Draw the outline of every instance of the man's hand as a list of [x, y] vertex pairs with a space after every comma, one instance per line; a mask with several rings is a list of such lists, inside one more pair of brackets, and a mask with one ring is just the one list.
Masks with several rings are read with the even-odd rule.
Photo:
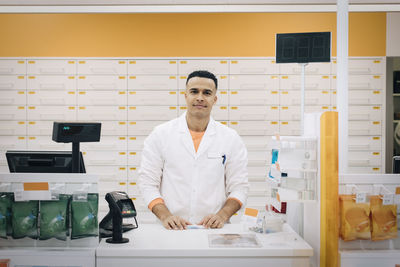
[[178, 216], [170, 215], [171, 216], [166, 216], [166, 217], [161, 219], [161, 221], [164, 227], [167, 229], [172, 230], [170, 229], [179, 230], [183, 230], [187, 228], [186, 226], [191, 224], [191, 223]]
[[227, 220], [227, 219], [222, 216], [218, 214], [210, 214], [206, 216], [197, 224], [203, 225], [206, 228], [222, 228]]

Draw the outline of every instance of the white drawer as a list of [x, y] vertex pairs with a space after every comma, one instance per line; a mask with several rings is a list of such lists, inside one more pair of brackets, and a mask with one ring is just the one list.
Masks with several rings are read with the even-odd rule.
[[[281, 107], [280, 108], [280, 113], [279, 117], [281, 121], [301, 120], [301, 106], [283, 106]], [[329, 106], [305, 106], [304, 108], [304, 112], [307, 113], [322, 112], [329, 111]]]
[[300, 121], [281, 121], [280, 124], [279, 134], [282, 135], [289, 135], [287, 136], [296, 135], [300, 135], [301, 133], [301, 126]]
[[[371, 59], [362, 59], [350, 58], [348, 62], [349, 74], [383, 74], [386, 67], [383, 60], [381, 58]], [[337, 72], [337, 62], [335, 59], [332, 63], [332, 73], [336, 74]]]
[[27, 135], [29, 136], [33, 136], [44, 135], [48, 136], [52, 135], [53, 127], [53, 121], [31, 121], [27, 122]]
[[223, 74], [228, 74], [229, 72], [229, 65], [227, 60], [216, 60], [218, 59], [213, 60], [191, 59], [189, 60], [179, 60], [179, 65], [178, 67], [180, 76], [181, 75], [188, 75], [192, 72], [198, 70], [206, 70], [214, 74], [214, 75]]
[[348, 125], [349, 129], [349, 135], [361, 135], [380, 136], [382, 133], [382, 125], [380, 121], [349, 121]]
[[271, 154], [266, 152], [267, 151], [248, 151], [248, 166], [265, 166], [271, 163]]
[[47, 135], [49, 136], [28, 136], [27, 139], [27, 148], [30, 150], [60, 150], [71, 151], [71, 144], [67, 143], [58, 143], [52, 140], [52, 135]]
[[59, 76], [61, 75], [53, 76], [38, 76], [30, 75], [28, 76], [27, 77], [27, 89], [30, 90], [55, 90], [59, 91], [62, 90], [66, 90], [75, 91], [76, 87], [76, 78], [74, 75], [66, 76]]
[[121, 152], [115, 151], [84, 151], [83, 153], [85, 164], [86, 165], [91, 166], [95, 166], [99, 165], [104, 166], [122, 166], [127, 165], [127, 152], [125, 151], [119, 151]]
[[[384, 81], [383, 76], [379, 75], [349, 75], [349, 81], [348, 86], [349, 90], [379, 90], [383, 89], [384, 83]], [[336, 89], [337, 88], [336, 79], [337, 81], [336, 76], [333, 76], [332, 83], [332, 89]]]
[[52, 105], [53, 106], [61, 105], [74, 106], [76, 105], [76, 92], [74, 91], [28, 91], [27, 94], [27, 103], [28, 105], [37, 106], [41, 105], [46, 106]]
[[22, 121], [26, 120], [26, 110], [25, 106], [0, 106], [0, 120], [13, 120]]
[[[136, 196], [140, 195], [140, 192], [138, 186], [136, 182], [128, 182], [128, 190], [127, 192], [129, 196]], [[143, 210], [145, 208], [144, 205], [137, 205]], [[140, 203], [139, 201], [138, 203]]]
[[8, 135], [25, 136], [27, 133], [26, 129], [27, 129], [25, 121], [0, 121], [0, 135]]
[[[305, 89], [308, 90], [329, 90], [331, 86], [330, 77], [329, 75], [308, 75], [305, 80]], [[280, 88], [282, 90], [300, 90], [301, 88], [301, 76], [299, 75], [281, 75]]]
[[177, 107], [175, 106], [129, 106], [128, 113], [128, 120], [134, 121], [145, 120], [169, 120], [173, 119], [177, 117]]
[[120, 121], [127, 120], [127, 110], [126, 106], [80, 106], [78, 109], [78, 117], [77, 115], [78, 120], [85, 121], [85, 120], [89, 121], [93, 120], [104, 121], [111, 120]]
[[137, 151], [129, 151], [128, 154], [128, 165], [133, 166], [140, 166], [141, 156], [141, 152]]
[[128, 188], [126, 180], [122, 180], [118, 181], [100, 181], [98, 184], [99, 195], [102, 196], [108, 193], [108, 192], [117, 191], [127, 192], [127, 188]]
[[26, 72], [26, 61], [24, 60], [19, 60], [15, 59], [11, 60], [5, 59], [1, 59], [0, 62], [0, 75], [17, 74], [25, 74]]
[[178, 103], [178, 95], [176, 91], [129, 91], [128, 94], [128, 105], [136, 106], [155, 105], [161, 105], [176, 106]]
[[25, 76], [21, 75], [17, 76], [18, 75], [0, 75], [0, 90], [26, 90], [26, 81]]
[[233, 90], [270, 90], [274, 91], [279, 89], [279, 76], [277, 75], [230, 75], [230, 89]]
[[98, 106], [102, 105], [105, 106], [110, 105], [123, 106], [127, 104], [127, 92], [125, 91], [80, 91], [78, 94], [78, 105], [81, 106]]
[[0, 92], [0, 105], [16, 105], [25, 106], [27, 102], [26, 100], [26, 96], [25, 91], [15, 90], [5, 90]]
[[55, 121], [60, 120], [71, 121], [76, 120], [76, 107], [74, 106], [29, 106], [27, 110], [27, 120], [33, 121], [40, 120], [50, 120]]
[[237, 60], [231, 60], [230, 63], [230, 73], [233, 74], [278, 74], [279, 72], [279, 66], [277, 65], [275, 60], [265, 59], [256, 59], [244, 60], [246, 59], [240, 60], [241, 59]]
[[265, 182], [267, 177], [268, 169], [268, 167], [266, 166], [248, 166], [248, 178], [250, 182], [255, 181], [261, 181]]
[[148, 59], [144, 60], [129, 60], [128, 69], [128, 75], [155, 75], [159, 74], [166, 75], [177, 75], [178, 71], [178, 67], [177, 60], [165, 60]]
[[166, 121], [142, 121], [139, 120], [135, 121], [130, 121], [128, 124], [128, 135], [131, 136], [146, 136], [150, 134], [156, 126], [161, 124], [165, 122]]
[[371, 166], [365, 167], [350, 167], [350, 165], [347, 169], [347, 172], [350, 173], [360, 174], [375, 173], [384, 173], [384, 168], [381, 167], [383, 166], [379, 166], [369, 167]]
[[135, 166], [128, 166], [128, 181], [131, 182], [137, 182], [138, 178], [138, 175], [139, 167]]
[[74, 60], [58, 60], [54, 59], [47, 60], [43, 59], [39, 59], [37, 60], [27, 60], [27, 73], [30, 74], [54, 75], [71, 74], [76, 74], [76, 61]]
[[[322, 105], [329, 106], [331, 101], [331, 97], [330, 90], [306, 90], [305, 93], [305, 105]], [[281, 90], [280, 93], [280, 105], [289, 105], [287, 106], [294, 105], [301, 105], [301, 91], [299, 90]]]
[[107, 60], [93, 60], [89, 59], [91, 60], [78, 60], [77, 69], [77, 73], [81, 74], [104, 75], [123, 75], [127, 73], [127, 61], [125, 60], [111, 60], [113, 59]]
[[87, 151], [96, 151], [100, 150], [107, 151], [122, 151], [127, 149], [127, 137], [125, 136], [102, 136], [99, 142], [83, 142], [81, 145], [81, 149]]
[[278, 120], [279, 118], [279, 110], [278, 106], [231, 106], [229, 110], [229, 120], [255, 120], [259, 121], [270, 120]]
[[348, 119], [351, 121], [357, 121], [355, 120], [362, 121], [380, 121], [383, 119], [382, 115], [382, 111], [380, 106], [349, 106], [348, 115]]
[[382, 149], [382, 141], [380, 136], [349, 136], [348, 143], [348, 147], [349, 151], [381, 151]]
[[98, 177], [100, 182], [105, 181], [116, 181], [127, 180], [127, 170], [126, 166], [86, 166], [86, 163], [85, 165], [86, 171], [88, 174], [92, 174], [97, 176]]
[[[305, 74], [308, 75], [327, 74], [328, 76], [331, 72], [331, 64], [329, 63], [311, 63], [313, 64], [308, 64], [305, 68]], [[296, 74], [301, 75], [302, 71], [301, 65], [297, 63], [286, 63], [284, 64], [279, 64], [280, 68], [280, 74]]]
[[269, 147], [269, 143], [271, 140], [271, 136], [241, 136], [242, 139], [248, 151], [257, 151], [259, 150], [268, 151]]
[[380, 151], [349, 151], [348, 154], [348, 163], [350, 167], [361, 167], [376, 166], [380, 166], [382, 162], [382, 156]]
[[146, 137], [147, 136], [129, 136], [128, 139], [128, 150], [141, 151], [143, 150], [144, 141]]
[[[225, 90], [229, 89], [229, 79], [227, 75], [219, 75], [215, 74], [218, 82], [217, 89], [218, 90]], [[187, 76], [183, 75], [179, 75], [178, 85], [178, 89], [183, 91], [186, 90], [186, 84]]]
[[101, 124], [101, 136], [111, 136], [109, 135], [116, 136], [126, 136], [128, 132], [127, 129], [127, 122], [125, 121], [103, 121], [102, 119]]
[[[229, 98], [228, 91], [226, 90], [222, 90], [218, 89], [217, 92], [217, 100], [216, 105], [225, 106], [227, 106], [229, 102]], [[185, 91], [180, 91], [179, 94], [178, 100], [178, 104], [181, 106], [186, 106], [185, 93]]]
[[239, 135], [272, 135], [279, 133], [279, 125], [278, 121], [231, 121], [228, 126], [236, 130]]
[[27, 138], [24, 136], [0, 136], [0, 151], [11, 150], [22, 150], [26, 149], [27, 145]]
[[383, 103], [383, 92], [380, 90], [353, 90], [349, 90], [349, 104], [352, 105], [382, 105]]
[[92, 76], [79, 75], [77, 83], [77, 89], [80, 90], [84, 91], [89, 90], [119, 90], [117, 91], [126, 90], [127, 88], [127, 76], [121, 75], [122, 76], [108, 75], [110, 76], [102, 75], [96, 76], [92, 75]]
[[135, 75], [129, 75], [128, 82], [128, 90], [140, 91], [141, 90], [161, 90], [176, 91], [178, 87], [177, 75], [139, 75], [133, 76]]
[[231, 91], [229, 97], [229, 101], [230, 105], [235, 105], [239, 106], [244, 105], [279, 105], [279, 95], [278, 90], [273, 91], [269, 90], [255, 91], [257, 90], [238, 90], [236, 91]]

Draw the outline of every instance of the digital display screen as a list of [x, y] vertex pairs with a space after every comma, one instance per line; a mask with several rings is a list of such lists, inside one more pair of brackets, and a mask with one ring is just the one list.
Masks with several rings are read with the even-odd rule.
[[69, 135], [75, 135], [81, 133], [83, 128], [85, 127], [82, 126], [63, 126], [62, 131], [63, 129], [63, 134], [68, 136]]
[[276, 63], [297, 63], [320, 62], [330, 62], [331, 48], [331, 32], [314, 32], [312, 33], [299, 33], [277, 34], [276, 37]]

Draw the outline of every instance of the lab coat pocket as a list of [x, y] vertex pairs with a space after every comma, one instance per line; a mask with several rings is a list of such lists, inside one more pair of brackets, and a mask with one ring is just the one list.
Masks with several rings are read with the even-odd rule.
[[223, 175], [224, 171], [225, 164], [226, 158], [225, 154], [218, 152], [208, 152], [207, 159], [208, 164], [206, 164], [210, 167], [210, 171], [214, 172], [217, 176], [219, 176]]

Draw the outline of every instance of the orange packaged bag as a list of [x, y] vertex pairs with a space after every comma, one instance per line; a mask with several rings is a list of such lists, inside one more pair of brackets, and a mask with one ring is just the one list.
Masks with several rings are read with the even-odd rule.
[[372, 240], [376, 241], [381, 240], [392, 239], [397, 237], [397, 205], [383, 205], [382, 196], [371, 196], [370, 199], [371, 210], [372, 228]]
[[359, 239], [371, 239], [370, 224], [370, 207], [369, 203], [356, 203], [355, 199], [356, 195], [339, 195], [340, 221], [340, 237], [345, 241], [349, 241]]

